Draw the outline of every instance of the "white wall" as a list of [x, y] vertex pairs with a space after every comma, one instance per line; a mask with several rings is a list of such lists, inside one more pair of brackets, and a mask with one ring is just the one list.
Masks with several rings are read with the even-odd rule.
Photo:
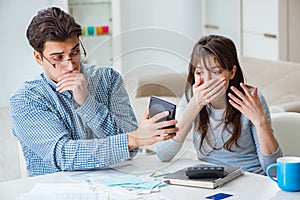
[[2, 0], [0, 2], [0, 15], [1, 25], [0, 40], [1, 48], [0, 47], [1, 62], [0, 95], [0, 107], [7, 107], [9, 104], [9, 97], [14, 90], [25, 80], [30, 78], [41, 71], [40, 67], [35, 62], [33, 56], [33, 51], [26, 38], [26, 33], [27, 27], [34, 15], [36, 15], [37, 11], [44, 7], [48, 7], [50, 4], [50, 0], [36, 1], [31, 1], [13, 0], [6, 1]]
[[289, 49], [291, 49], [288, 53], [288, 60], [295, 62], [300, 62], [300, 42], [299, 38], [300, 32], [300, 23], [299, 18], [300, 20], [300, 14], [299, 10], [300, 6], [300, 1], [298, 0], [289, 0], [289, 13], [288, 11], [289, 16], [288, 17], [289, 21], [288, 28], [289, 26], [288, 37], [288, 41], [289, 39], [288, 45]]
[[121, 18], [122, 64], [122, 71], [123, 77], [152, 74], [163, 73], [183, 72], [187, 70], [190, 54], [195, 43], [201, 36], [201, 0], [151, 0], [121, 0]]

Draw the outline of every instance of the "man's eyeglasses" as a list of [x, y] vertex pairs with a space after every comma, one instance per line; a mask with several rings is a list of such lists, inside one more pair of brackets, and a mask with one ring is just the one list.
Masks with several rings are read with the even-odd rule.
[[48, 59], [40, 52], [40, 55], [55, 68], [60, 68], [64, 67], [68, 65], [69, 61], [77, 62], [80, 61], [81, 57], [85, 57], [86, 55], [86, 51], [81, 41], [82, 40], [79, 40], [79, 44], [81, 45], [83, 52], [82, 54], [80, 50], [81, 49], [72, 50], [70, 54], [69, 58], [65, 59], [62, 58], [64, 57], [58, 57], [57, 60], [58, 61], [52, 62]]

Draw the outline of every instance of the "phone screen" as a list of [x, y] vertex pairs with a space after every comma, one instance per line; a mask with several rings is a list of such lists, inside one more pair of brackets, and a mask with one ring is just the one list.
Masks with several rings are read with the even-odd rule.
[[[169, 115], [166, 117], [160, 119], [159, 122], [163, 121], [167, 121], [170, 120], [175, 119], [176, 105], [167, 101], [164, 100], [154, 96], [151, 96], [150, 99], [149, 109], [150, 111], [150, 117], [152, 117], [157, 114], [165, 111], [169, 111]], [[168, 127], [163, 127], [166, 128], [175, 127], [175, 125]]]

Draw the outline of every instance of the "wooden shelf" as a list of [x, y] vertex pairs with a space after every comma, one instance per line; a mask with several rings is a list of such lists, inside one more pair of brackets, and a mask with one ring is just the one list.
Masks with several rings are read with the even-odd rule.
[[112, 36], [112, 34], [104, 34], [100, 35], [81, 35], [81, 37], [88, 38], [93, 38], [104, 37], [108, 37], [108, 38]]
[[71, 1], [69, 2], [69, 6], [84, 5], [91, 5], [106, 4], [111, 4], [111, 0], [95, 0], [93, 1]]

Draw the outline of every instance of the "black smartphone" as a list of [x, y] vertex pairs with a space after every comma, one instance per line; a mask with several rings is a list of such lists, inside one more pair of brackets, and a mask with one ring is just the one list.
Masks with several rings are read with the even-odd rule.
[[[175, 119], [176, 105], [167, 101], [154, 96], [151, 96], [150, 99], [149, 107], [150, 113], [150, 117], [152, 117], [155, 115], [164, 111], [169, 111], [169, 115], [168, 116], [163, 118], [159, 120], [159, 122], [163, 121], [167, 121], [170, 120]], [[176, 126], [174, 125], [167, 127], [163, 127], [166, 128], [172, 128]]]

